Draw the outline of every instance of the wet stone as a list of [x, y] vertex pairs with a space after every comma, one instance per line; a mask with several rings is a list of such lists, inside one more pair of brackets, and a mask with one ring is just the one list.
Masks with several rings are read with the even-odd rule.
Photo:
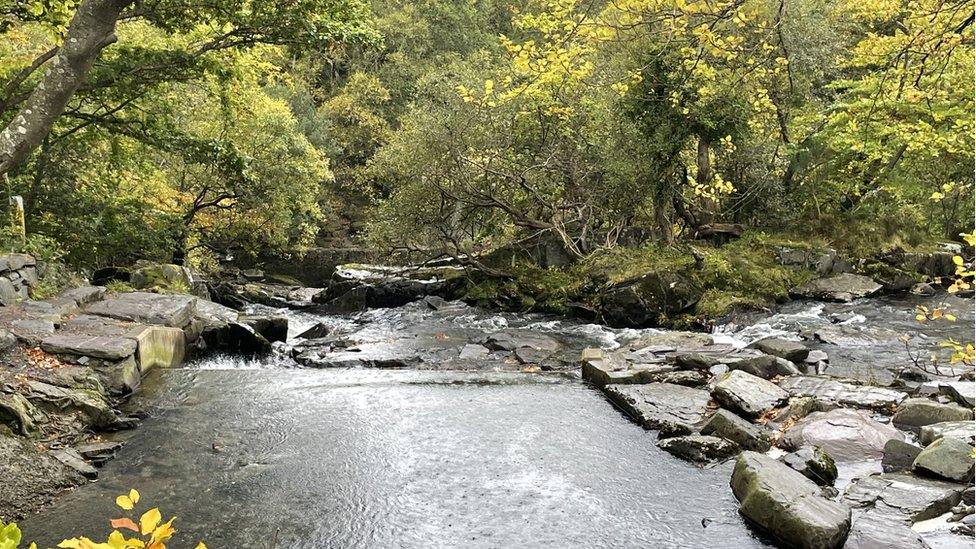
[[853, 526], [842, 549], [930, 549], [929, 545], [923, 541], [919, 534], [912, 530], [909, 524], [889, 514], [869, 510], [865, 512], [859, 512], [854, 515]]
[[828, 377], [808, 376], [792, 376], [779, 381], [779, 385], [793, 397], [812, 397], [823, 403], [828, 404], [879, 410], [887, 410], [907, 398], [907, 394], [900, 391], [878, 387], [856, 385], [839, 381]]
[[941, 393], [953, 399], [958, 404], [972, 409], [976, 404], [976, 382], [968, 381], [953, 381], [951, 382], [943, 382], [939, 384], [939, 389]]
[[478, 344], [465, 344], [461, 349], [459, 353], [459, 358], [465, 360], [483, 359], [487, 357], [490, 352], [488, 348]]
[[910, 398], [901, 403], [892, 419], [892, 423], [898, 427], [916, 431], [922, 426], [950, 421], [964, 421], [973, 419], [973, 409], [965, 408], [955, 404], [944, 404], [925, 398]]
[[802, 297], [826, 301], [849, 302], [855, 299], [873, 295], [881, 291], [883, 286], [866, 276], [845, 273], [833, 277], [816, 279], [790, 290], [790, 294], [796, 297]]
[[117, 452], [123, 445], [121, 442], [109, 441], [111, 442], [93, 442], [80, 445], [74, 448], [80, 456], [96, 465], [100, 465], [114, 458]]
[[947, 436], [934, 441], [918, 454], [912, 467], [916, 473], [945, 479], [957, 482], [968, 483], [972, 482], [974, 477], [974, 447], [961, 440]]
[[810, 350], [800, 342], [787, 340], [779, 338], [767, 338], [752, 343], [749, 347], [757, 349], [767, 354], [776, 356], [790, 361], [796, 363], [804, 361], [809, 354]]
[[959, 502], [964, 486], [944, 481], [919, 477], [905, 473], [887, 473], [859, 478], [846, 489], [843, 500], [853, 507], [862, 508], [874, 508], [889, 514], [892, 518], [910, 523], [934, 518], [947, 512]]
[[762, 452], [769, 450], [770, 444], [768, 433], [765, 429], [747, 421], [735, 414], [723, 409], [718, 409], [702, 427], [700, 432], [704, 435], [712, 435], [727, 439], [734, 442], [744, 449]]
[[66, 466], [74, 470], [86, 478], [93, 480], [98, 477], [98, 473], [97, 469], [83, 459], [81, 455], [73, 449], [69, 449], [55, 450], [50, 453], [52, 457], [59, 461]]
[[485, 346], [492, 350], [500, 350], [513, 351], [521, 347], [528, 347], [533, 349], [553, 352], [559, 349], [560, 345], [553, 339], [547, 336], [539, 334], [527, 333], [498, 332], [488, 336], [485, 341]]
[[913, 444], [897, 439], [891, 439], [885, 445], [883, 451], [882, 468], [885, 473], [905, 471], [910, 470], [915, 459], [922, 450], [922, 448]]
[[741, 450], [737, 444], [728, 440], [712, 436], [700, 435], [688, 435], [662, 439], [657, 442], [658, 446], [669, 453], [681, 459], [695, 463], [704, 464], [727, 459], [738, 454]]
[[965, 441], [970, 444], [974, 444], [974, 440], [976, 440], [976, 422], [972, 421], [952, 421], [933, 424], [922, 427], [919, 431], [919, 440], [922, 444], [927, 445], [944, 436], [950, 436]]
[[837, 479], [838, 473], [834, 459], [821, 448], [814, 446], [805, 446], [780, 458], [783, 463], [821, 486], [832, 486]]
[[757, 417], [766, 411], [778, 405], [787, 399], [789, 395], [776, 385], [766, 380], [742, 371], [735, 370], [726, 375], [715, 385], [712, 393], [716, 400], [724, 406], [749, 417]]
[[662, 424], [673, 423], [684, 425], [695, 425], [705, 418], [710, 397], [708, 391], [665, 383], [650, 383], [637, 385], [622, 385], [618, 384], [608, 385], [604, 390], [611, 400], [644, 427], [650, 429], [659, 428]]
[[780, 439], [778, 446], [788, 450], [796, 450], [806, 445], [820, 446], [838, 462], [851, 462], [877, 460], [882, 458], [885, 445], [892, 439], [904, 440], [904, 435], [893, 427], [875, 421], [868, 412], [848, 409], [836, 409], [826, 412], [815, 412], [798, 422]]

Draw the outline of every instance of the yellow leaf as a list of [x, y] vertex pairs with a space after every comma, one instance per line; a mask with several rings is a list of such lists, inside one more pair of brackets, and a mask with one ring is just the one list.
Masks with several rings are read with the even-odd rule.
[[958, 266], [962, 266], [964, 262], [963, 258], [961, 256], [955, 255], [952, 260], [954, 264]]
[[951, 314], [945, 314], [944, 317], [946, 320], [951, 321], [953, 322], [957, 320], [957, 319], [958, 318]]
[[141, 534], [146, 535], [154, 531], [162, 518], [158, 508], [152, 508], [141, 516], [140, 520]]
[[116, 497], [116, 505], [124, 510], [132, 510], [134, 507], [134, 503], [130, 497], [125, 495]]
[[128, 496], [133, 503], [134, 504], [138, 503], [139, 499], [140, 501], [140, 496], [139, 492], [134, 489], [130, 489]]
[[204, 542], [199, 542], [195, 549], [207, 549], [207, 547]]

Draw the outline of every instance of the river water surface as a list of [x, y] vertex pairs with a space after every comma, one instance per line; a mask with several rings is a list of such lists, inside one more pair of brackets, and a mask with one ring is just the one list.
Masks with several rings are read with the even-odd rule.
[[[118, 456], [101, 470], [100, 479], [60, 498], [52, 508], [21, 523], [26, 537], [51, 546], [67, 536], [107, 534], [107, 520], [120, 515], [113, 498], [135, 487], [142, 493], [143, 505], [159, 506], [165, 515], [179, 516], [173, 547], [189, 547], [204, 539], [210, 548], [597, 547], [743, 548], [767, 546], [743, 521], [728, 486], [731, 463], [701, 470], [656, 448], [656, 437], [625, 418], [597, 391], [580, 382], [576, 372], [522, 373], [503, 366], [497, 371], [440, 371], [296, 368], [287, 358], [252, 362], [217, 357], [178, 369], [152, 372], [130, 405], [148, 415], [139, 429], [122, 435], [129, 438]], [[911, 326], [867, 328], [882, 321], [863, 314], [910, 316], [915, 302], [868, 302], [831, 312], [820, 305], [796, 304], [773, 316], [750, 317], [724, 329], [723, 339], [741, 344], [770, 333], [793, 334], [843, 324], [866, 339], [843, 342], [828, 350], [844, 370], [872, 355], [879, 358], [878, 372], [903, 361], [899, 342], [887, 333]], [[396, 326], [444, 320], [409, 306], [403, 310], [372, 314], [368, 321], [293, 315], [294, 333], [315, 320], [326, 320], [340, 330], [366, 329], [395, 339]], [[581, 347], [601, 341], [608, 347], [635, 333], [535, 318], [530, 326], [578, 336]], [[467, 311], [470, 322], [513, 325], [513, 317]], [[973, 331], [971, 311], [956, 329], [960, 338]], [[377, 329], [390, 314], [400, 320]]]

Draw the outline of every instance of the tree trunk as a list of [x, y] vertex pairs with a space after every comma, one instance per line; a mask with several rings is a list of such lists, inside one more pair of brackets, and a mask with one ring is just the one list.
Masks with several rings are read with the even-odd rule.
[[11, 172], [25, 162], [33, 151], [49, 133], [58, 117], [62, 114], [72, 96], [82, 83], [103, 48], [116, 41], [115, 25], [123, 10], [133, 0], [84, 0], [77, 10], [69, 25], [64, 42], [41, 81], [32, 92], [22, 107], [0, 134], [0, 175]]
[[[701, 186], [710, 185], [713, 178], [713, 173], [710, 161], [710, 142], [704, 137], [699, 135], [697, 146], [697, 156], [696, 160], [697, 168], [696, 180]], [[701, 222], [705, 224], [710, 223], [713, 221], [717, 208], [717, 203], [715, 199], [706, 196], [702, 201], [702, 205], [703, 213]]]

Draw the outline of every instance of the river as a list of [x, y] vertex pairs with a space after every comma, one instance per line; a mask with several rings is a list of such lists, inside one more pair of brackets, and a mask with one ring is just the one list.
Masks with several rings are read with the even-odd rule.
[[[53, 545], [65, 536], [107, 534], [109, 519], [119, 515], [113, 498], [136, 487], [145, 502], [178, 517], [172, 547], [189, 547], [204, 539], [210, 548], [488, 547], [763, 547], [768, 543], [743, 522], [728, 486], [731, 464], [701, 469], [666, 454], [655, 445], [656, 437], [625, 418], [596, 390], [579, 381], [575, 366], [524, 374], [516, 363], [462, 371], [299, 368], [285, 354], [259, 361], [214, 357], [178, 369], [153, 372], [129, 406], [147, 416], [140, 429], [121, 434], [127, 441], [119, 456], [101, 469], [100, 480], [68, 493], [47, 510], [22, 522], [26, 538]], [[851, 305], [790, 304], [775, 314], [746, 315], [720, 330], [719, 339], [739, 345], [769, 333], [791, 335], [827, 328], [850, 336], [836, 344], [817, 343], [831, 354], [831, 370], [882, 379], [907, 359], [895, 333], [914, 329], [912, 300], [870, 300]], [[590, 345], [614, 346], [641, 333], [540, 317], [490, 313], [471, 308], [437, 313], [416, 305], [337, 318], [290, 312], [293, 335], [319, 320], [363, 343], [383, 350], [422, 340], [417, 333], [434, 333], [438, 340], [483, 333], [490, 327], [548, 333], [569, 344], [568, 356]], [[972, 304], [958, 299], [956, 326], [928, 326], [927, 346], [947, 334], [962, 338], [972, 334]]]

